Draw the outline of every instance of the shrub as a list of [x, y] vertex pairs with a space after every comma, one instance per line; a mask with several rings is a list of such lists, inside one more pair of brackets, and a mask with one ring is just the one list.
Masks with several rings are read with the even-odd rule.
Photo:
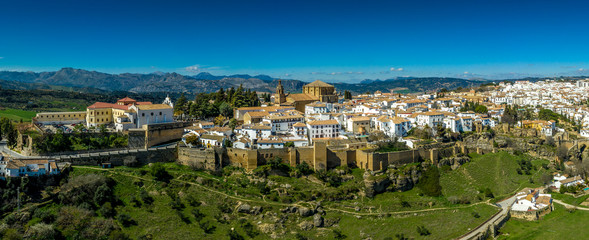
[[471, 213], [474, 218], [480, 218], [480, 217], [479, 213], [475, 212], [473, 212]]
[[244, 237], [240, 235], [237, 231], [231, 230], [229, 230], [228, 235], [230, 240], [244, 240]]
[[85, 174], [87, 175], [82, 175], [69, 179], [69, 181], [62, 186], [58, 197], [61, 203], [69, 205], [79, 205], [83, 203], [88, 203], [92, 205], [96, 203], [99, 205], [109, 200], [114, 198], [113, 193], [110, 187], [113, 185], [110, 180], [103, 176], [95, 174]]
[[431, 234], [429, 230], [424, 227], [426, 226], [421, 225], [423, 226], [417, 226], [417, 232], [422, 236], [427, 236]]
[[177, 198], [173, 198], [173, 200], [169, 203], [171, 208], [175, 210], [180, 210], [184, 208], [185, 207], [183, 203], [181, 202], [180, 198], [176, 197]]
[[135, 220], [132, 219], [130, 215], [124, 213], [117, 215], [117, 221], [123, 225], [124, 227], [128, 227], [132, 225], [136, 225], [137, 224]]
[[309, 239], [305, 236], [299, 233], [296, 233], [295, 236], [296, 239], [299, 240], [307, 240]]
[[43, 222], [49, 224], [54, 222], [56, 218], [56, 215], [50, 211], [39, 208], [38, 208], [34, 210], [32, 217], [33, 218], [37, 218], [41, 220]]
[[490, 198], [494, 198], [494, 194], [492, 192], [490, 188], [485, 188], [483, 192], [485, 196], [486, 197]]
[[169, 182], [170, 179], [172, 179], [172, 177], [161, 163], [153, 163], [150, 169], [150, 172], [153, 177], [158, 181]]
[[250, 222], [244, 222], [246, 223], [242, 223], [241, 226], [249, 237], [251, 238], [255, 238], [259, 233], [255, 228]]
[[200, 222], [205, 216], [206, 215], [202, 213], [199, 209], [195, 208], [191, 210], [191, 212], [195, 218], [196, 221]]
[[53, 225], [48, 224], [44, 223], [39, 223], [32, 226], [26, 231], [25, 238], [34, 239], [45, 240], [49, 240], [57, 238], [57, 234], [53, 226]]
[[199, 226], [205, 233], [210, 234], [214, 232], [216, 228], [215, 226], [208, 221], [204, 220], [206, 221], [201, 221], [199, 222]]
[[140, 197], [143, 202], [144, 203], [148, 205], [151, 205], [154, 201], [154, 200], [143, 188], [140, 193]]
[[339, 239], [337, 240], [345, 239], [348, 237], [342, 233], [338, 229], [334, 229], [336, 230], [333, 230], [334, 234], [334, 239]]
[[58, 217], [56, 220], [57, 225], [62, 232], [66, 235], [72, 234], [79, 231], [88, 225], [93, 215], [91, 211], [77, 207], [69, 206], [65, 206], [60, 209]]
[[269, 193], [270, 192], [270, 188], [266, 185], [268, 184], [264, 182], [258, 182], [257, 185], [256, 185], [259, 190], [261, 194], [265, 195]]
[[410, 203], [409, 202], [405, 200], [401, 200], [401, 206], [406, 208], [411, 207]]
[[440, 175], [439, 171], [437, 167], [432, 165], [432, 166], [428, 167], [423, 176], [418, 183], [417, 186], [425, 195], [432, 196], [438, 196], [442, 195], [441, 188], [442, 190], [442, 188], [439, 181], [440, 177]]
[[315, 172], [316, 177], [320, 180], [324, 182], [329, 186], [337, 187], [337, 186], [341, 185], [342, 181], [342, 180], [341, 176], [333, 171], [319, 170]]
[[201, 204], [201, 202], [196, 199], [193, 194], [187, 194], [187, 197], [186, 195], [185, 199], [188, 203], [190, 206], [195, 207], [200, 206]]
[[113, 217], [116, 213], [116, 212], [113, 207], [112, 207], [110, 202], [107, 202], [103, 204], [99, 210], [99, 212], [103, 217], [108, 218]]

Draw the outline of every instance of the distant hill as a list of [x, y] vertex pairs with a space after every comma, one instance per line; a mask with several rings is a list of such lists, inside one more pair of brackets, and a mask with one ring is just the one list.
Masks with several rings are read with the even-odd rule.
[[384, 92], [388, 92], [391, 90], [395, 90], [395, 92], [422, 92], [439, 90], [444, 88], [449, 89], [455, 89], [459, 87], [466, 88], [478, 86], [488, 81], [471, 80], [456, 78], [425, 77], [427, 78], [402, 78], [383, 80], [365, 80], [357, 84], [352, 84], [338, 83], [334, 84], [338, 91], [348, 90], [356, 93], [373, 92], [378, 90]]
[[[145, 74], [133, 73], [112, 74], [71, 68], [65, 68], [54, 72], [24, 72], [0, 71], [0, 79], [7, 80], [0, 83], [4, 88], [27, 89], [52, 89], [58, 86], [71, 88], [75, 91], [85, 89], [90, 92], [95, 91], [125, 91], [141, 93], [167, 92], [172, 93], [188, 93], [211, 92], [216, 91], [221, 88], [227, 89], [232, 87], [236, 88], [240, 86], [260, 92], [274, 92], [276, 88], [278, 79], [267, 75], [259, 75], [253, 76], [244, 74], [217, 76], [204, 72], [191, 76], [183, 75], [176, 73], [168, 73], [158, 72]], [[346, 90], [356, 93], [373, 92], [379, 90], [385, 92], [392, 90], [396, 92], [419, 92], [439, 90], [443, 88], [452, 89], [460, 87], [465, 88], [477, 86], [488, 81], [477, 79], [445, 78], [434, 77], [399, 77], [394, 79], [376, 80], [367, 79], [359, 83], [333, 83], [339, 93]], [[307, 82], [296, 80], [282, 80], [286, 92], [301, 92], [302, 88]], [[20, 86], [14, 82], [26, 83], [33, 85]]]

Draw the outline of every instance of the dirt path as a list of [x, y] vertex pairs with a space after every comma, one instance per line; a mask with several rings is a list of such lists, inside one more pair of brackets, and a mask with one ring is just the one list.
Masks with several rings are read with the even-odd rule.
[[554, 202], [562, 205], [566, 207], [567, 208], [571, 208], [579, 210], [588, 211], [589, 211], [589, 208], [581, 207], [569, 204], [562, 201], [561, 200], [553, 199]]

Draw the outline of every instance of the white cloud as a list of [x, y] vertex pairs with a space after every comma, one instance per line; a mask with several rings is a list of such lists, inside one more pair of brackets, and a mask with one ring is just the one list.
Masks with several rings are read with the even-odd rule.
[[405, 69], [401, 67], [398, 68], [392, 67], [388, 70], [393, 71], [402, 71]]
[[464, 74], [469, 74], [469, 72], [467, 71], [465, 71]]
[[201, 67], [198, 65], [194, 65], [186, 67], [185, 66], [185, 70], [189, 72], [196, 73], [202, 72], [200, 71], [202, 70]]
[[197, 73], [207, 71], [216, 70], [221, 69], [221, 67], [209, 66], [201, 65], [198, 64], [190, 66], [184, 68], [185, 71], [193, 73]]
[[579, 72], [583, 72], [587, 70], [583, 68], [579, 68], [578, 70]]
[[401, 68], [397, 68], [397, 71], [403, 71], [405, 69]]

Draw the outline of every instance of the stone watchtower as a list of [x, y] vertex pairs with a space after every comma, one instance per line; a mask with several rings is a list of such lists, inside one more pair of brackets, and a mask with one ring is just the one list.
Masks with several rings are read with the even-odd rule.
[[286, 96], [284, 93], [284, 89], [281, 83], [281, 80], [278, 80], [278, 85], [277, 87], [274, 102], [275, 100], [275, 104], [279, 105], [285, 102], [286, 102]]

